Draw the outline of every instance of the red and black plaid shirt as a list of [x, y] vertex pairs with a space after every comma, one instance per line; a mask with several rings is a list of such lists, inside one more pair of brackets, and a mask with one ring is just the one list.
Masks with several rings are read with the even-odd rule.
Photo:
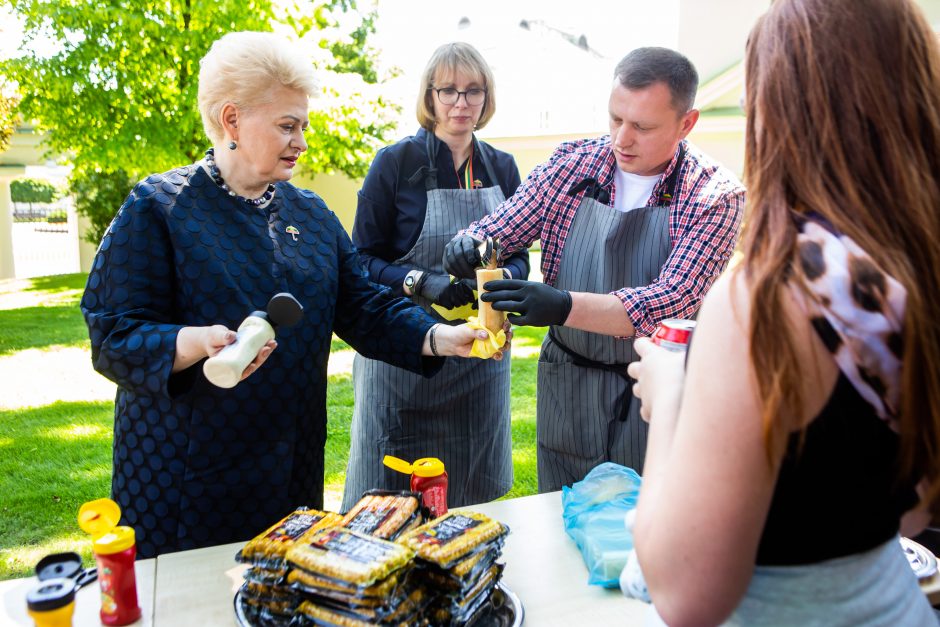
[[[651, 335], [660, 321], [669, 318], [687, 318], [695, 313], [709, 287], [726, 266], [733, 251], [745, 203], [745, 188], [729, 170], [713, 161], [690, 143], [685, 142], [685, 157], [681, 167], [675, 196], [670, 206], [669, 232], [673, 248], [657, 279], [648, 286], [623, 288], [613, 292], [623, 303], [638, 335]], [[584, 193], [569, 196], [569, 188], [591, 176], [610, 194], [610, 205], [614, 205], [614, 169], [616, 164], [608, 135], [600, 138], [566, 142], [559, 146], [549, 160], [534, 169], [512, 197], [504, 202], [490, 215], [471, 225], [466, 232], [476, 237], [498, 236], [504, 251], [509, 253], [526, 248], [539, 238], [542, 246], [542, 272], [546, 283], [554, 285], [565, 242]], [[676, 164], [678, 150], [654, 189], [647, 204], [655, 202]]]

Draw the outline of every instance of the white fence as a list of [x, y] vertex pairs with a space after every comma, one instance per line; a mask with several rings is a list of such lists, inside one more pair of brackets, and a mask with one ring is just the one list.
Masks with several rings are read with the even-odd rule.
[[13, 256], [16, 279], [80, 272], [80, 266], [77, 222], [74, 210], [68, 201], [57, 203], [57, 208], [66, 209], [69, 218], [65, 223], [33, 222], [14, 222], [12, 226]]

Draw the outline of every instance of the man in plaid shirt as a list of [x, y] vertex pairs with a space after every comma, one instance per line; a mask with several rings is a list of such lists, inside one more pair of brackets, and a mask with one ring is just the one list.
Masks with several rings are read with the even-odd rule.
[[581, 479], [593, 466], [609, 459], [641, 470], [647, 433], [624, 368], [637, 357], [632, 350], [632, 338], [651, 334], [663, 319], [693, 317], [710, 285], [726, 266], [732, 254], [744, 205], [745, 190], [734, 175], [685, 140], [700, 115], [693, 107], [698, 78], [693, 66], [682, 54], [663, 48], [641, 48], [630, 53], [617, 65], [609, 102], [610, 136], [562, 143], [547, 162], [535, 168], [515, 194], [489, 215], [456, 236], [445, 248], [444, 268], [455, 276], [473, 278], [486, 238], [499, 238], [500, 255], [508, 255], [541, 240], [544, 283], [518, 280], [489, 281], [482, 299], [505, 311], [514, 325], [551, 326], [540, 357], [538, 392], [539, 486], [544, 492]]

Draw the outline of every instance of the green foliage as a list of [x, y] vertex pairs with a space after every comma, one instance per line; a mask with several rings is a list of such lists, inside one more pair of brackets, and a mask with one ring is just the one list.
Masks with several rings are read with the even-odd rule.
[[16, 110], [16, 104], [14, 100], [5, 96], [3, 93], [4, 84], [0, 83], [0, 152], [4, 151], [7, 147], [14, 130], [14, 122]]
[[24, 178], [13, 179], [10, 185], [11, 198], [13, 202], [24, 203], [52, 203], [59, 195], [57, 188], [50, 182], [44, 179]]
[[97, 169], [82, 169], [76, 168], [71, 175], [70, 185], [75, 197], [75, 205], [77, 213], [88, 218], [91, 224], [89, 229], [84, 233], [83, 238], [90, 243], [97, 246], [117, 211], [121, 206], [136, 182], [121, 169], [109, 171]]
[[[322, 76], [325, 71], [362, 74], [363, 82], [375, 82], [374, 57], [364, 49], [367, 37], [374, 31], [374, 12], [351, 25], [348, 18], [357, 16], [354, 0], [321, 0], [287, 5], [277, 0], [225, 0], [201, 3], [190, 0], [106, 0], [49, 2], [45, 0], [26, 0], [12, 4], [13, 11], [25, 21], [25, 39], [20, 57], [0, 63], [0, 73], [18, 84], [23, 93], [19, 109], [24, 118], [38, 120], [41, 130], [48, 130], [50, 151], [72, 154], [79, 170], [124, 171], [136, 178], [195, 161], [207, 145], [197, 107], [197, 84], [199, 61], [214, 40], [233, 30], [269, 30], [279, 22], [298, 35], [320, 35], [307, 45], [337, 54], [316, 62]], [[365, 169], [374, 147], [385, 143], [389, 126], [381, 123], [357, 125], [356, 118], [382, 118], [389, 106], [377, 98], [362, 96], [361, 90], [344, 82], [338, 89], [341, 101], [357, 103], [338, 112], [353, 120], [341, 125], [342, 142], [329, 135], [336, 128], [318, 116], [311, 116], [310, 148], [300, 163], [314, 172], [337, 169], [355, 176]], [[45, 58], [29, 42], [41, 35], [59, 43], [57, 53]], [[354, 34], [344, 37], [341, 25]]]

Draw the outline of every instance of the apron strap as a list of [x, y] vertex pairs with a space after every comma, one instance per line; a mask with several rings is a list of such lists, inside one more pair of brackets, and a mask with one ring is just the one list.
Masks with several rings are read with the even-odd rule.
[[487, 155], [487, 151], [483, 147], [483, 146], [474, 135], [472, 138], [476, 151], [479, 153], [491, 185], [492, 186], [499, 186], [498, 180], [496, 177], [495, 172]]
[[674, 199], [677, 189], [680, 171], [684, 161], [685, 153], [685, 145], [680, 142], [678, 155], [675, 166], [664, 184], [659, 196], [659, 206], [669, 206], [670, 202]]
[[585, 191], [585, 197], [589, 197], [604, 205], [609, 205], [610, 199], [610, 195], [608, 191], [601, 186], [595, 178], [591, 177], [587, 177], [571, 186], [566, 194], [573, 197]]
[[435, 156], [436, 138], [433, 133], [426, 131], [426, 154], [428, 158], [428, 165], [420, 167], [408, 180], [409, 185], [415, 185], [423, 179], [425, 183], [425, 188], [427, 192], [438, 188], [438, 184], [436, 162]]
[[[604, 205], [609, 205], [611, 195], [594, 177], [587, 177], [572, 185], [566, 193], [570, 196], [575, 196], [583, 192], [589, 197]], [[664, 182], [658, 200], [658, 206], [668, 206], [676, 195], [681, 167], [684, 163], [685, 151], [685, 145], [680, 142], [678, 154], [675, 165], [669, 176]]]
[[628, 384], [616, 402], [616, 414], [619, 421], [624, 423], [627, 419], [632, 397], [632, 385], [634, 381], [627, 373], [627, 364], [608, 364], [590, 359], [577, 353], [560, 341], [553, 327], [549, 327], [548, 335], [552, 342], [563, 352], [572, 358], [572, 363], [577, 366], [611, 372], [621, 377]]
[[593, 360], [578, 353], [563, 343], [558, 337], [554, 330], [554, 327], [549, 327], [548, 335], [553, 342], [565, 353], [571, 357], [575, 365], [607, 371], [618, 375], [628, 381], [632, 381], [626, 371], [628, 364], [609, 364]]

